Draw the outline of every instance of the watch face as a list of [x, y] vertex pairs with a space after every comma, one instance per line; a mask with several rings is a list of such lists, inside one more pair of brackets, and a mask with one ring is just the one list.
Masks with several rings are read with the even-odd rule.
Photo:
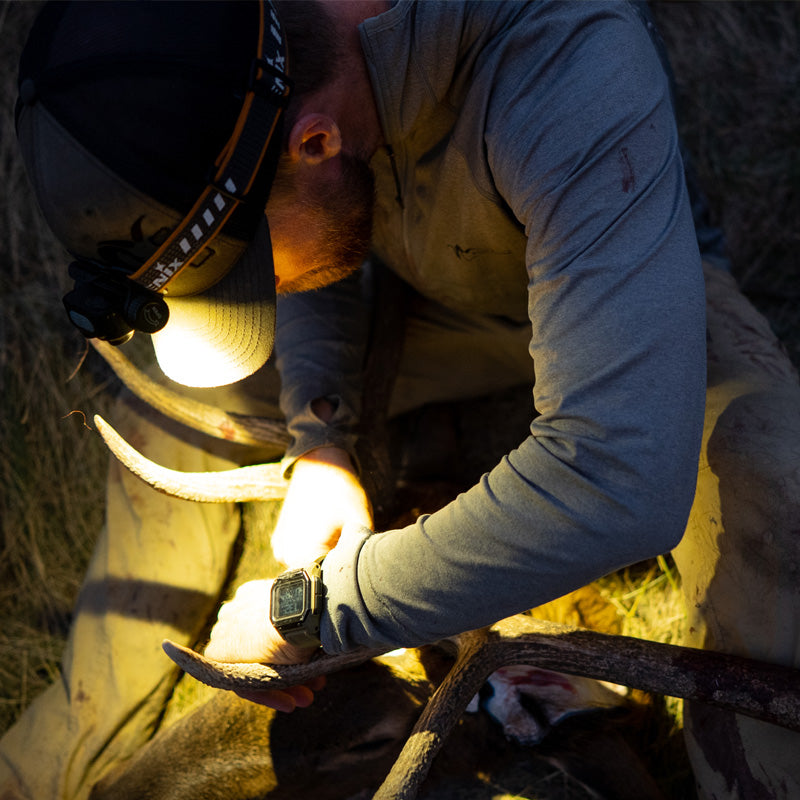
[[305, 580], [301, 576], [295, 580], [283, 581], [273, 594], [273, 607], [272, 612], [273, 622], [281, 622], [302, 615], [305, 607]]

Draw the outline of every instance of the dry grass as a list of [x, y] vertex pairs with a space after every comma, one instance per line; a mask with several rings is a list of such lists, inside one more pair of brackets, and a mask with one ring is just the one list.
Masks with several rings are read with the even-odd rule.
[[17, 54], [36, 7], [27, 3], [4, 3], [0, 8], [0, 106], [0, 162], [4, 187], [0, 200], [0, 350], [2, 416], [0, 422], [0, 508], [2, 527], [0, 574], [0, 728], [5, 729], [28, 702], [55, 678], [74, 599], [102, 518], [104, 454], [98, 438], [84, 427], [82, 415], [69, 413], [105, 403], [103, 379], [84, 369], [70, 380], [84, 346], [69, 329], [59, 304], [64, 277], [61, 251], [40, 220], [17, 155], [13, 124]]
[[[13, 131], [16, 60], [36, 5], [27, 2], [0, 3], [0, 168], [3, 180], [0, 208], [0, 387], [2, 410], [0, 425], [0, 732], [6, 729], [36, 694], [55, 678], [75, 596], [102, 519], [105, 454], [98, 436], [85, 426], [82, 415], [106, 410], [114, 384], [93, 358], [74, 375], [85, 345], [65, 320], [60, 304], [65, 260], [37, 215], [17, 154]], [[735, 273], [787, 346], [796, 364], [800, 364], [800, 265], [797, 258], [800, 211], [800, 4], [774, 3], [658, 3], [655, 9], [673, 58], [679, 89], [682, 128], [716, 219], [726, 231]], [[667, 642], [678, 639], [682, 618], [673, 571], [664, 560], [628, 569], [603, 582], [603, 590], [617, 609], [623, 632]], [[668, 708], [673, 727], [680, 726], [680, 705], [673, 703]], [[686, 796], [681, 776], [676, 776], [673, 797]], [[673, 731], [660, 732], [665, 741], [674, 742]], [[661, 766], [668, 783], [670, 766]], [[525, 796], [548, 789], [533, 787]]]

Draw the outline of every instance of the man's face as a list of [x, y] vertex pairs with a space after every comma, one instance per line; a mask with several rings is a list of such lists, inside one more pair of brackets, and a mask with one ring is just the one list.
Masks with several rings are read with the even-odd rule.
[[368, 254], [374, 203], [374, 178], [365, 160], [341, 153], [326, 169], [317, 171], [312, 179], [302, 178], [298, 172], [281, 163], [266, 210], [272, 242], [277, 292], [282, 294], [320, 288], [343, 278], [357, 270]]

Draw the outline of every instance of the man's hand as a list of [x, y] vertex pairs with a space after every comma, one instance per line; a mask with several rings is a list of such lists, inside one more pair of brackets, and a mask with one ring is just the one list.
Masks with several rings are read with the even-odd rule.
[[289, 567], [305, 566], [331, 550], [339, 539], [343, 525], [350, 524], [372, 528], [372, 516], [370, 504], [356, 474], [349, 456], [345, 451], [335, 447], [324, 447], [311, 451], [296, 461], [283, 507], [272, 538], [272, 546], [275, 557]]
[[[316, 648], [300, 648], [285, 641], [272, 625], [269, 619], [270, 597], [272, 581], [266, 580], [249, 581], [240, 586], [232, 600], [223, 604], [218, 614], [218, 621], [213, 627], [205, 654], [210, 659], [226, 662], [249, 662], [279, 664], [295, 664], [307, 662]], [[242, 691], [236, 693], [245, 699], [286, 712], [292, 711], [296, 707], [307, 707], [313, 700], [313, 692], [322, 688], [325, 682], [323, 677], [310, 684], [288, 688], [284, 690]]]

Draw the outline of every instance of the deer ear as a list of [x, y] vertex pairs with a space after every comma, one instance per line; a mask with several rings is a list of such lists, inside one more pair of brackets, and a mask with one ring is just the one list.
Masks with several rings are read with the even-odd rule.
[[315, 166], [340, 154], [342, 146], [341, 131], [333, 118], [319, 113], [308, 113], [299, 118], [293, 126], [290, 132], [288, 142], [288, 152], [291, 160], [311, 166]]

